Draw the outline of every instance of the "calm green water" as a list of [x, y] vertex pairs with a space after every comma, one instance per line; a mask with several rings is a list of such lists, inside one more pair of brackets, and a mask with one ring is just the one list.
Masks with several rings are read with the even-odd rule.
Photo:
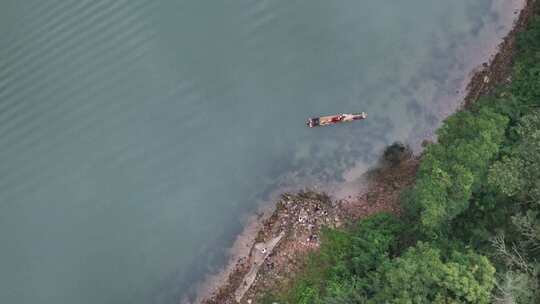
[[[336, 1], [314, 0], [277, 1], [125, 0], [1, 0], [0, 11], [0, 303], [176, 303], [203, 275], [222, 268], [226, 251], [242, 227], [244, 218], [279, 187], [299, 187], [343, 181], [346, 167], [373, 165], [383, 146], [397, 139], [417, 144], [419, 138], [430, 133], [457, 104], [456, 92], [473, 66], [481, 63], [482, 49], [507, 33], [513, 10], [503, 11], [505, 0], [388, 0]], [[368, 121], [308, 130], [303, 123], [308, 116], [361, 111], [370, 113]]]

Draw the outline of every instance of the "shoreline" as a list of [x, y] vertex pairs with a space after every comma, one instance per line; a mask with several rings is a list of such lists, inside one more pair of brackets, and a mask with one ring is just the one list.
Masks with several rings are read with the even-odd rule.
[[[255, 303], [258, 296], [269, 290], [279, 290], [302, 269], [302, 258], [309, 252], [318, 248], [318, 234], [322, 226], [339, 227], [350, 221], [357, 220], [381, 211], [387, 211], [399, 214], [398, 198], [401, 190], [413, 182], [420, 156], [411, 156], [396, 166], [383, 166], [370, 170], [365, 174], [367, 179], [366, 191], [359, 194], [357, 199], [332, 201], [327, 195], [309, 191], [293, 194], [283, 194], [276, 205], [268, 208], [261, 214], [250, 219], [243, 233], [238, 237], [232, 250], [233, 255], [224, 271], [203, 284], [211, 287], [203, 289], [196, 303]], [[484, 63], [479, 69], [473, 70], [471, 77], [467, 77], [468, 82], [463, 100], [456, 111], [468, 108], [479, 98], [484, 95], [492, 94], [497, 86], [510, 82], [511, 65], [515, 52], [516, 35], [524, 29], [532, 14], [532, 4], [536, 0], [526, 0], [512, 28], [499, 45], [495, 54], [490, 57], [489, 63]]]

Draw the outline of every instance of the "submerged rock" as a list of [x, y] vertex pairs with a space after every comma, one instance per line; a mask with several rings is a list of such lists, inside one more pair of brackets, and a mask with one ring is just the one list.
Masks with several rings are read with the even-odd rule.
[[382, 158], [384, 163], [394, 167], [398, 165], [403, 161], [410, 158], [412, 155], [412, 151], [410, 147], [400, 142], [396, 142], [386, 148], [383, 154]]

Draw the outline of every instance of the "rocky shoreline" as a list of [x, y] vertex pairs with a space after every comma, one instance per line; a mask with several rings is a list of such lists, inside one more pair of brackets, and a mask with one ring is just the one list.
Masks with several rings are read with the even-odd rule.
[[303, 268], [303, 257], [311, 251], [319, 248], [319, 237], [322, 227], [328, 227], [337, 228], [357, 219], [382, 211], [398, 213], [399, 209], [398, 202], [399, 190], [411, 184], [414, 178], [418, 162], [416, 157], [407, 157], [397, 165], [381, 167], [370, 172], [372, 176], [368, 191], [354, 200], [343, 200], [333, 201], [327, 195], [310, 191], [306, 191], [295, 194], [283, 194], [276, 206], [275, 210], [271, 217], [264, 221], [263, 227], [257, 235], [255, 244], [251, 248], [249, 255], [245, 258], [241, 258], [237, 263], [234, 270], [229, 276], [226, 284], [219, 289], [212, 297], [202, 302], [207, 304], [222, 303], [256, 303], [256, 299], [266, 291], [283, 288]]
[[[399, 214], [400, 210], [398, 201], [401, 190], [411, 185], [414, 180], [420, 157], [411, 154], [404, 150], [395, 161], [388, 161], [390, 157], [383, 157], [380, 166], [367, 173], [368, 183], [367, 190], [355, 199], [334, 201], [327, 195], [310, 191], [306, 191], [295, 194], [283, 194], [271, 216], [262, 219], [262, 225], [256, 234], [254, 241], [249, 247], [249, 253], [239, 259], [229, 271], [225, 280], [208, 298], [200, 301], [205, 304], [256, 303], [265, 292], [276, 291], [286, 288], [288, 284], [303, 267], [306, 254], [319, 248], [319, 237], [321, 229], [326, 226], [336, 228], [378, 212], [385, 211]], [[484, 63], [480, 69], [475, 72], [467, 88], [468, 92], [464, 100], [463, 107], [468, 108], [481, 96], [492, 94], [497, 86], [511, 81], [511, 66], [515, 51], [516, 35], [525, 28], [533, 13], [533, 4], [536, 0], [527, 0], [513, 28], [500, 45], [497, 53], [489, 63]]]
[[476, 71], [467, 86], [468, 93], [464, 99], [464, 107], [468, 107], [482, 96], [492, 94], [497, 86], [511, 82], [511, 75], [512, 63], [515, 53], [515, 49], [517, 34], [523, 31], [526, 27], [529, 21], [534, 14], [534, 4], [536, 0], [526, 0], [524, 8], [519, 12], [513, 12], [519, 15], [512, 29], [503, 40], [499, 46], [497, 52], [490, 62], [487, 62], [482, 65], [481, 69]]

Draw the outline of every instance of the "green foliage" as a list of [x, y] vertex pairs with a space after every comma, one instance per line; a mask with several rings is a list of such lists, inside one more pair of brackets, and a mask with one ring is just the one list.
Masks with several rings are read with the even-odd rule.
[[527, 182], [522, 173], [525, 169], [525, 164], [520, 158], [510, 158], [506, 156], [502, 158], [502, 160], [494, 164], [490, 169], [488, 183], [496, 187], [504, 194], [508, 196], [515, 196], [524, 188]]
[[489, 303], [490, 294], [495, 282], [494, 274], [495, 270], [486, 257], [481, 256], [471, 252], [464, 253], [458, 252], [453, 252], [450, 258], [446, 261], [442, 259], [440, 251], [436, 248], [420, 242], [417, 246], [406, 251], [403, 256], [387, 262], [381, 266], [377, 273], [374, 282], [375, 295], [369, 303]]
[[437, 232], [459, 214], [468, 208], [472, 193], [480, 188], [485, 177], [490, 162], [497, 154], [504, 139], [505, 132], [509, 119], [486, 107], [481, 109], [476, 113], [467, 111], [459, 112], [447, 119], [447, 120], [438, 132], [439, 142], [428, 147], [424, 153], [424, 157], [419, 169], [417, 180], [407, 203], [415, 206], [406, 208], [417, 210], [420, 217], [421, 229], [427, 232]]
[[521, 258], [533, 264], [538, 262], [536, 258], [540, 252], [540, 135], [540, 111], [536, 110], [522, 117], [513, 129], [515, 140], [508, 150], [508, 154], [492, 166], [489, 175], [489, 184], [497, 191], [508, 198], [508, 201], [517, 203], [519, 208], [511, 217], [511, 224], [517, 233], [514, 233], [514, 240], [521, 249]]
[[507, 271], [497, 284], [497, 287], [493, 296], [493, 304], [500, 304], [513, 303], [518, 304], [526, 304], [535, 303], [537, 283], [538, 285], [537, 279], [529, 274], [518, 271]]
[[520, 233], [522, 237], [521, 244], [524, 249], [529, 250], [532, 256], [536, 253], [540, 252], [540, 219], [538, 210], [527, 210], [526, 212], [518, 214], [512, 217], [512, 222]]
[[[493, 303], [540, 303], [538, 279], [540, 247], [540, 112], [536, 108], [540, 103], [540, 17], [535, 17], [527, 31], [518, 36], [518, 52], [515, 62], [511, 85], [500, 90], [495, 97], [485, 98], [476, 108], [490, 107], [494, 111], [510, 118], [512, 128], [507, 130], [506, 139], [501, 149], [502, 157], [490, 166], [487, 182], [483, 190], [475, 194], [472, 207], [456, 220], [453, 228], [457, 235], [480, 250], [492, 253], [492, 260], [497, 263], [500, 275], [493, 297]], [[508, 237], [490, 247], [486, 247], [486, 240], [496, 231]]]
[[354, 277], [347, 281], [345, 280], [338, 282], [334, 282], [328, 287], [326, 296], [323, 298], [322, 303], [329, 304], [347, 304], [364, 303], [368, 300], [361, 292], [365, 287], [365, 283], [361, 283], [362, 280], [358, 279]]
[[471, 200], [469, 209], [461, 214], [452, 221], [451, 233], [452, 237], [458, 239], [468, 245], [476, 249], [480, 252], [484, 251], [489, 252], [492, 250], [490, 240], [496, 231], [505, 230], [509, 229], [511, 224], [511, 215], [516, 209], [514, 204], [510, 204], [499, 196], [487, 190], [475, 194]]
[[357, 226], [353, 231], [353, 237], [350, 255], [350, 268], [352, 271], [351, 275], [361, 276], [376, 268], [381, 262], [387, 258], [389, 254], [397, 252], [397, 236], [399, 232], [403, 230], [403, 225], [395, 216], [385, 213], [381, 213], [371, 217], [367, 220], [359, 222]]
[[397, 234], [402, 228], [402, 224], [395, 216], [385, 213], [380, 213], [357, 223], [347, 231], [324, 229], [321, 239], [321, 247], [318, 253], [310, 257], [307, 267], [307, 271], [303, 273], [295, 286], [284, 298], [287, 303], [326, 303], [331, 299], [336, 301], [344, 297], [348, 299], [360, 296], [353, 290], [359, 290], [367, 284], [367, 280], [357, 280], [376, 268], [383, 260], [388, 259], [390, 253], [396, 250], [397, 244]]
[[516, 137], [516, 142], [510, 149], [508, 155], [501, 160], [494, 164], [490, 171], [489, 178], [489, 183], [506, 195], [512, 197], [518, 197], [523, 200], [536, 202], [540, 201], [540, 111], [533, 111], [532, 113], [523, 117], [513, 131]]
[[505, 266], [500, 271], [501, 274], [493, 294], [494, 303], [539, 303], [534, 300], [540, 300], [540, 293], [538, 288], [540, 268], [540, 265], [534, 262], [534, 257], [527, 256], [527, 249], [521, 246], [513, 245], [509, 247], [503, 233], [502, 233], [493, 238], [493, 247], [495, 250], [494, 259], [503, 262]]
[[528, 30], [522, 33], [518, 37], [518, 48], [519, 54], [517, 57], [514, 67], [514, 80], [511, 86], [511, 90], [519, 99], [522, 103], [529, 104], [536, 104], [540, 103], [540, 84], [538, 80], [540, 77], [540, 17], [536, 16], [533, 20]]

